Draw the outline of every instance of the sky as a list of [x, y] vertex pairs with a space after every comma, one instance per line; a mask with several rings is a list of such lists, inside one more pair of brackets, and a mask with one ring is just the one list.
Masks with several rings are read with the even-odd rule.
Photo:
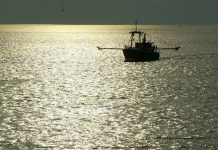
[[65, 24], [130, 24], [134, 23], [134, 20], [138, 19], [141, 24], [218, 24], [218, 0], [0, 0], [0, 23], [26, 23]]

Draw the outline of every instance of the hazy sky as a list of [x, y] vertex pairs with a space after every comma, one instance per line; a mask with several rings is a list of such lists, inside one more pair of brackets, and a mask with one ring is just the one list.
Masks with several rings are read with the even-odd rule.
[[0, 23], [56, 23], [89, 24], [131, 24], [137, 18], [141, 23], [146, 24], [213, 24], [218, 24], [218, 0], [0, 0]]

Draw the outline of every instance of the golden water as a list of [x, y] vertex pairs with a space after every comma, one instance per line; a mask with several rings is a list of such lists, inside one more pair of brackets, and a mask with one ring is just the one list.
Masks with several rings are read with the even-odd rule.
[[127, 44], [129, 37], [128, 32], [135, 28], [131, 26], [88, 26], [54, 25], [0, 25], [0, 149], [89, 149], [93, 148], [102, 149], [118, 148], [159, 149], [217, 149], [218, 131], [218, 36], [218, 26], [140, 26], [139, 28], [146, 32], [149, 39], [153, 41], [160, 47], [168, 47], [181, 46], [180, 51], [162, 51], [160, 61], [135, 63], [124, 62], [122, 51], [107, 50], [98, 52], [96, 46], [111, 47], [122, 47]]

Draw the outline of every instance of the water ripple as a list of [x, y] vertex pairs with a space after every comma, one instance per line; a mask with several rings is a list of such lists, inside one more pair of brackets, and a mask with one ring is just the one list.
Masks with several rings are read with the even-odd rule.
[[[170, 47], [167, 43], [180, 44], [183, 49], [179, 52], [161, 52], [161, 61], [149, 62], [125, 62], [121, 51], [97, 51], [96, 46], [122, 47], [128, 39], [127, 33], [132, 28], [128, 26], [53, 26], [49, 27], [41, 25], [25, 26], [21, 29], [15, 25], [13, 28], [2, 29], [0, 35], [0, 148], [5, 149], [132, 149], [217, 149], [218, 129], [218, 113], [217, 96], [218, 86], [217, 43], [213, 37], [218, 37], [209, 28], [201, 29], [197, 32], [190, 27], [183, 28], [158, 26], [142, 26], [148, 33], [150, 38], [156, 40], [159, 47]], [[208, 40], [211, 45], [203, 45], [204, 40]], [[198, 35], [208, 33], [204, 38]]]

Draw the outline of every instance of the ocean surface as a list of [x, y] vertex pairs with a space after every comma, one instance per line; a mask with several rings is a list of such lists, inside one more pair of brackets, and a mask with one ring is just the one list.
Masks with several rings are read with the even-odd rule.
[[218, 26], [155, 26], [151, 25], [139, 26], [140, 29], [147, 33], [147, 38], [155, 43], [159, 47], [169, 47], [182, 46], [179, 51], [168, 50], [162, 51], [160, 60], [151, 62], [125, 62], [121, 50], [104, 50], [100, 51], [95, 47], [123, 47], [129, 43], [129, 31], [133, 30], [135, 26], [113, 26], [107, 25], [103, 26], [85, 25], [81, 26], [77, 25], [0, 25], [0, 150], [30, 150], [87, 149], [201, 149], [218, 149]]

